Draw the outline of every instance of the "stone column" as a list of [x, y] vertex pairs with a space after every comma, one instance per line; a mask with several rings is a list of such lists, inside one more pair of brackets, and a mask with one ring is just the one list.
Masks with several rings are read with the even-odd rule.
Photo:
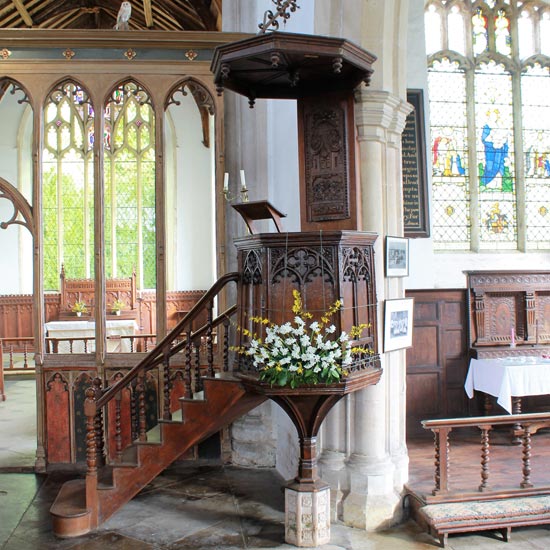
[[[407, 476], [407, 456], [405, 442], [405, 351], [385, 353], [382, 357], [384, 373], [379, 384], [356, 393], [351, 421], [353, 426], [352, 452], [348, 464], [350, 491], [344, 503], [343, 518], [347, 524], [360, 528], [375, 529], [398, 520], [400, 512], [400, 491]], [[383, 246], [385, 234], [402, 235], [401, 149], [400, 140], [406, 117], [410, 109], [407, 103], [391, 93], [361, 88], [356, 95], [356, 117], [360, 155], [360, 166], [362, 181], [363, 229], [377, 232], [380, 236], [376, 246], [377, 293], [379, 306], [379, 349], [383, 350], [383, 299], [403, 296], [402, 279], [384, 279]]]
[[349, 485], [346, 464], [349, 452], [349, 427], [348, 414], [350, 401], [352, 396], [348, 395], [334, 406], [324, 422], [322, 428], [319, 447], [321, 449], [319, 463], [320, 477], [330, 485], [330, 515], [332, 522], [342, 517], [342, 507], [344, 495], [349, 491]]

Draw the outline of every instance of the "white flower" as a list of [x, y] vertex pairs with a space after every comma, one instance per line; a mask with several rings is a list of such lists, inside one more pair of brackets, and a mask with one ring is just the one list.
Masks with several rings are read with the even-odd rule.
[[340, 336], [339, 339], [341, 342], [345, 342], [349, 340], [349, 337], [347, 333], [343, 331]]
[[335, 332], [336, 330], [336, 329], [335, 325], [331, 325], [327, 327], [326, 326], [325, 331], [326, 333], [331, 334]]
[[317, 332], [319, 329], [319, 324], [316, 320], [315, 322], [311, 323], [310, 328], [311, 331]]

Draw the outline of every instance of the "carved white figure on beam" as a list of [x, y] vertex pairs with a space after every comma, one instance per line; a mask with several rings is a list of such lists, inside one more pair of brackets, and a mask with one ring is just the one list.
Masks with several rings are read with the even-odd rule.
[[131, 3], [127, 1], [123, 1], [120, 7], [117, 17], [117, 22], [114, 28], [117, 30], [129, 30], [129, 20], [131, 16], [132, 6], [131, 8]]

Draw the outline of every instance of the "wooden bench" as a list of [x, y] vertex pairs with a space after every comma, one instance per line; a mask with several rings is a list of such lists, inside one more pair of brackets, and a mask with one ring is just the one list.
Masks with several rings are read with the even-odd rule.
[[[59, 320], [75, 319], [75, 313], [71, 311], [75, 302], [84, 302], [88, 307], [88, 318], [93, 317], [93, 307], [95, 296], [95, 280], [89, 279], [67, 278], [65, 273], [64, 266], [62, 266], [60, 276], [60, 307]], [[122, 301], [125, 305], [122, 312], [123, 318], [137, 319], [138, 315], [136, 307], [137, 303], [136, 290], [136, 274], [134, 270], [130, 278], [114, 278], [106, 280], [106, 302], [107, 314], [112, 313], [109, 309], [110, 305], [116, 300]]]
[[420, 507], [419, 512], [434, 537], [439, 539], [441, 547], [445, 547], [449, 533], [459, 533], [490, 530], [500, 530], [504, 539], [507, 543], [510, 539], [512, 527], [546, 524], [550, 524], [550, 495], [511, 498], [483, 501], [474, 501], [430, 504]]

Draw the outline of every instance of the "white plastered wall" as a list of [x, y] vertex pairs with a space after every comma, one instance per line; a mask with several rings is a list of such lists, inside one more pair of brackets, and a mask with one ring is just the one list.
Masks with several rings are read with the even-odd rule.
[[[32, 174], [31, 151], [32, 129], [32, 111], [27, 103], [17, 103], [22, 97], [21, 92], [15, 94], [5, 93], [0, 104], [0, 120], [2, 120], [2, 130], [0, 134], [0, 176], [19, 190], [30, 204], [32, 204]], [[0, 294], [32, 293], [32, 241], [30, 233], [27, 229], [17, 225], [11, 225], [6, 229], [0, 229]], [[13, 215], [13, 205], [6, 199], [0, 199], [0, 222], [7, 222]]]
[[167, 111], [166, 139], [166, 177], [167, 247], [169, 251], [168, 282], [168, 290], [207, 290], [217, 278], [215, 254], [214, 177], [214, 139], [213, 116], [210, 116], [210, 147], [204, 146], [201, 116], [191, 92], [184, 96], [178, 93], [176, 98], [180, 105], [171, 104]]

